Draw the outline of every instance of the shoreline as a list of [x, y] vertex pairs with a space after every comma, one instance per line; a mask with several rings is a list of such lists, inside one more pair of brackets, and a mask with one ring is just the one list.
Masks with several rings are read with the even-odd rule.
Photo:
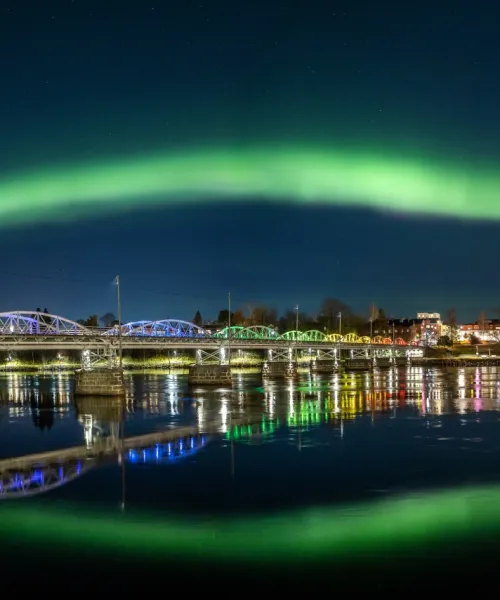
[[[406, 366], [421, 367], [477, 367], [500, 366], [500, 357], [480, 357], [476, 359], [471, 357], [465, 358], [456, 357], [428, 358], [415, 358]], [[36, 374], [40, 373], [53, 374], [73, 374], [82, 367], [78, 364], [70, 365], [49, 365], [37, 364], [21, 365], [0, 366], [0, 374], [24, 373], [29, 374]], [[123, 371], [127, 373], [159, 372], [177, 374], [187, 374], [189, 369], [189, 365], [182, 365], [174, 366], [161, 364], [157, 366], [145, 365], [139, 365], [124, 366]], [[254, 364], [248, 365], [232, 365], [232, 372], [260, 372], [263, 363], [258, 364]], [[308, 371], [310, 370], [309, 364], [298, 365], [299, 370]], [[405, 366], [399, 366], [399, 368], [405, 368]], [[342, 366], [339, 370], [343, 370]]]

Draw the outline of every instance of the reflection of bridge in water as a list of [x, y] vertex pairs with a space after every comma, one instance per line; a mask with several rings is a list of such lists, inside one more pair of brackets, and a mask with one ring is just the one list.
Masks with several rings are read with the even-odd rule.
[[[206, 446], [210, 439], [210, 435], [225, 433], [219, 421], [205, 424], [202, 432], [197, 425], [175, 428], [163, 431], [120, 439], [114, 435], [98, 439], [94, 444], [78, 446], [64, 449], [0, 460], [0, 499], [27, 497], [53, 490], [79, 477], [97, 465], [116, 457], [119, 463], [124, 460], [133, 464], [153, 464], [172, 463], [191, 456]], [[231, 421], [229, 427], [234, 429], [255, 422], [258, 418], [255, 416]]]
[[[198, 420], [192, 427], [171, 429], [123, 440], [120, 436], [120, 424], [124, 417], [124, 403], [81, 398], [76, 401], [77, 414], [84, 427], [85, 445], [58, 451], [0, 460], [0, 498], [25, 497], [55, 489], [79, 477], [103, 462], [124, 458], [123, 463], [170, 464], [191, 456], [209, 443], [211, 434], [225, 434], [227, 439], [237, 442], [245, 439], [262, 440], [281, 426], [304, 428], [324, 424], [335, 427], [357, 418], [361, 414], [385, 412], [408, 407], [422, 415], [485, 410], [499, 410], [499, 372], [497, 368], [437, 370], [413, 367], [393, 372], [374, 374], [346, 374], [325, 378], [310, 376], [299, 384], [282, 385], [272, 381], [257, 389], [225, 391], [193, 390], [191, 398], [197, 401], [196, 410], [182, 408], [182, 393], [171, 377], [158, 377], [154, 392], [148, 393], [146, 407], [142, 388], [134, 403], [125, 403], [127, 412], [143, 411], [156, 414], [183, 415]], [[72, 399], [66, 376], [58, 376], [43, 393], [39, 377], [10, 374], [8, 379], [13, 389], [0, 392], [0, 402], [4, 407], [2, 415], [14, 418], [29, 411], [36, 416], [69, 412]]]

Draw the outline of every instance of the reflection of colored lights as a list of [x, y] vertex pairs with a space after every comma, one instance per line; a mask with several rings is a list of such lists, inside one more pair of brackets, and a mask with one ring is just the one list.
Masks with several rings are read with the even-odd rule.
[[[6, 498], [12, 495], [17, 495], [42, 489], [47, 485], [47, 489], [61, 485], [68, 481], [68, 475], [63, 466], [61, 465], [55, 468], [50, 465], [46, 467], [40, 467], [33, 469], [28, 473], [16, 472], [10, 475], [8, 478], [0, 479], [0, 498]], [[77, 460], [76, 467], [76, 476], [81, 475], [81, 462]]]
[[186, 440], [180, 440], [176, 443], [157, 444], [153, 447], [140, 450], [130, 449], [127, 454], [127, 459], [130, 463], [137, 464], [156, 464], [164, 462], [173, 462], [194, 455], [197, 451], [206, 446], [207, 439], [204, 435], [198, 438], [191, 437]]
[[280, 419], [270, 420], [265, 420], [264, 415], [262, 421], [260, 424], [237, 425], [233, 426], [231, 430], [226, 432], [225, 437], [227, 440], [231, 439], [236, 441], [251, 437], [255, 435], [264, 435], [262, 436], [273, 434], [280, 425]]

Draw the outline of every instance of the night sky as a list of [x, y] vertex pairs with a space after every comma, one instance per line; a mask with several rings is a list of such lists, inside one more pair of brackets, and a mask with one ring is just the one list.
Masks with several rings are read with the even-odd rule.
[[[469, 169], [496, 167], [500, 153], [500, 80], [498, 76], [500, 7], [493, 2], [429, 2], [351, 1], [342, 3], [281, 1], [246, 3], [230, 2], [75, 0], [43, 1], [0, 2], [0, 180], [33, 170], [64, 169], [67, 164], [107, 163], [167, 152], [174, 154], [194, 148], [230, 147], [240, 149], [258, 145], [331, 147], [338, 151], [417, 157]], [[77, 213], [69, 205], [59, 218], [0, 228], [1, 285], [0, 311], [42, 308], [75, 319], [115, 310], [114, 275], [121, 274], [125, 320], [176, 318], [191, 320], [197, 308], [205, 318], [216, 317], [231, 291], [234, 307], [263, 302], [281, 311], [298, 303], [303, 311], [316, 312], [323, 297], [338, 297], [365, 314], [373, 301], [392, 316], [413, 316], [418, 311], [442, 311], [455, 307], [461, 320], [476, 319], [481, 311], [500, 306], [500, 278], [496, 276], [499, 223], [432, 217], [369, 209], [296, 203], [285, 197], [278, 203], [260, 194], [233, 202], [207, 201], [148, 205], [139, 194], [132, 205], [98, 212], [94, 204]], [[446, 192], [438, 202], [447, 204]]]

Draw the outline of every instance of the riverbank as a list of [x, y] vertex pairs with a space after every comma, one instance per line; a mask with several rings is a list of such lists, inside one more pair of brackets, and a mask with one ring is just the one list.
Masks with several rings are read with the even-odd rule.
[[[500, 366], [500, 357], [480, 357], [476, 358], [470, 357], [463, 358], [457, 357], [433, 357], [431, 358], [415, 358], [406, 366], [421, 367], [436, 367], [447, 368]], [[20, 363], [14, 364], [10, 363], [6, 365], [0, 365], [0, 374], [63, 374], [72, 375], [82, 366], [78, 364], [24, 364]], [[129, 374], [156, 374], [187, 375], [189, 371], [188, 365], [170, 365], [163, 363], [158, 363], [153, 366], [149, 363], [142, 364], [124, 364], [124, 373]], [[263, 361], [259, 363], [245, 364], [232, 364], [232, 374], [256, 374], [262, 371]], [[298, 370], [305, 373], [310, 372], [310, 365], [308, 361], [299, 361]], [[405, 368], [406, 364], [398, 367]]]
[[445, 357], [437, 358], [424, 358], [412, 359], [411, 363], [413, 366], [432, 367], [471, 367], [494, 366], [500, 366], [500, 357], [481, 357], [475, 358], [469, 357], [465, 358], [457, 357]]

